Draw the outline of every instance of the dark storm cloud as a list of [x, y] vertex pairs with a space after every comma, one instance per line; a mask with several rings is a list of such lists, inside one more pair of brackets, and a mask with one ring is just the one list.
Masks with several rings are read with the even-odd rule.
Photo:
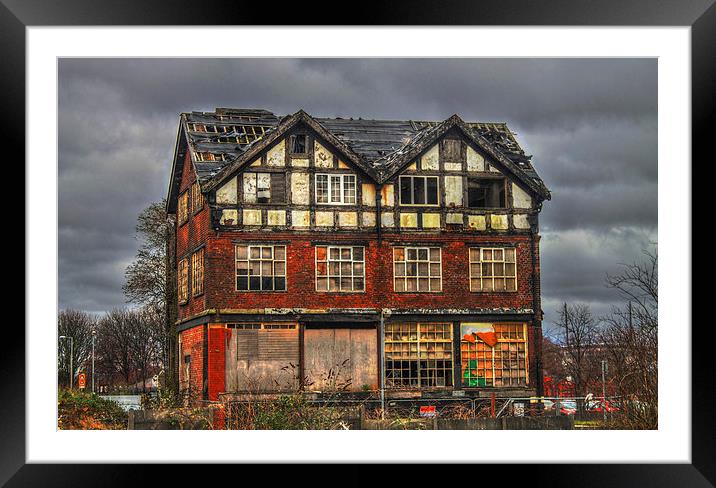
[[657, 62], [645, 59], [314, 59], [62, 59], [59, 64], [59, 188], [60, 306], [98, 311], [122, 305], [123, 270], [135, 254], [134, 224], [140, 209], [165, 196], [180, 111], [211, 110], [218, 106], [266, 108], [282, 116], [302, 108], [317, 116], [442, 120], [455, 112], [467, 120], [508, 122], [530, 154], [554, 198], [545, 204], [541, 219], [543, 298], [548, 321], [561, 300], [588, 302], [599, 312], [615, 300], [613, 294], [603, 286], [605, 272], [615, 270], [616, 263], [637, 259], [641, 250], [657, 237]]

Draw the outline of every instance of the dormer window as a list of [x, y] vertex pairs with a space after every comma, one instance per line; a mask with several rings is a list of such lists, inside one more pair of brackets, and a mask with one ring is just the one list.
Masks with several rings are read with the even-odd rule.
[[317, 174], [315, 179], [316, 197], [316, 203], [321, 204], [355, 204], [357, 200], [357, 192], [356, 175], [350, 174]]
[[290, 152], [293, 154], [307, 154], [307, 134], [295, 134], [290, 137]]

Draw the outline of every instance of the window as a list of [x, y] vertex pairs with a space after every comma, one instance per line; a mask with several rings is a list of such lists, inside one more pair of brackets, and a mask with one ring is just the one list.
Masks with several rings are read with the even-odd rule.
[[201, 152], [195, 152], [195, 159], [198, 161], [225, 161], [225, 153]]
[[177, 218], [180, 226], [188, 221], [188, 203], [189, 195], [187, 191], [186, 191], [180, 195], [178, 201]]
[[411, 323], [391, 324], [385, 325], [385, 372], [386, 384], [390, 387], [440, 387], [453, 385], [453, 366], [452, 323]]
[[303, 134], [297, 134], [290, 137], [290, 152], [293, 154], [307, 154], [307, 135]]
[[497, 179], [489, 178], [468, 178], [468, 206], [472, 208], [505, 208], [506, 204], [505, 179], [501, 178]]
[[286, 246], [248, 245], [237, 245], [235, 249], [236, 255], [236, 291], [286, 291]]
[[394, 251], [394, 291], [399, 292], [441, 292], [441, 248], [395, 247]]
[[297, 324], [293, 323], [231, 323], [226, 325], [227, 328], [242, 330], [294, 330], [297, 328]]
[[186, 303], [188, 300], [188, 259], [184, 258], [179, 261], [178, 266], [177, 278], [178, 282], [178, 299], [180, 303]]
[[461, 328], [461, 358], [462, 382], [464, 387], [503, 386], [527, 386], [527, 355], [526, 324], [468, 324], [462, 323]]
[[196, 252], [192, 254], [192, 290], [193, 296], [201, 295], [204, 291], [204, 266], [205, 248], [201, 248]]
[[450, 162], [461, 162], [463, 158], [462, 157], [462, 144], [460, 140], [450, 139], [444, 139], [442, 142], [442, 157], [443, 161]]
[[400, 176], [399, 180], [400, 188], [400, 203], [403, 205], [438, 205], [438, 176]]
[[517, 287], [516, 280], [516, 248], [472, 248], [469, 250], [470, 272], [470, 291], [516, 291]]
[[357, 199], [356, 180], [356, 175], [346, 174], [337, 174], [333, 175], [325, 174], [316, 174], [316, 203], [323, 204], [355, 204]]
[[191, 188], [192, 208], [194, 213], [195, 213], [202, 209], [204, 204], [204, 198], [202, 193], [198, 182], [194, 182]]
[[245, 203], [286, 203], [286, 178], [284, 172], [260, 173], [248, 172], [243, 174], [243, 194]]
[[339, 291], [344, 292], [365, 291], [364, 247], [348, 247], [316, 246], [316, 291]]

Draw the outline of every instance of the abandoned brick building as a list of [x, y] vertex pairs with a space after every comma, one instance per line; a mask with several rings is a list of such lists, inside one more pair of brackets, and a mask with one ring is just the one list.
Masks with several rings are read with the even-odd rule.
[[383, 386], [387, 395], [440, 396], [528, 395], [541, 393], [541, 320], [538, 215], [550, 193], [508, 127], [502, 123], [465, 122], [456, 114], [441, 122], [319, 118], [302, 111], [281, 118], [266, 110], [222, 109], [181, 114], [166, 210], [176, 223], [176, 233], [170, 245], [176, 294], [177, 363], [180, 387], [207, 401], [232, 393], [294, 389], [325, 391], [340, 385], [354, 392], [375, 392]]

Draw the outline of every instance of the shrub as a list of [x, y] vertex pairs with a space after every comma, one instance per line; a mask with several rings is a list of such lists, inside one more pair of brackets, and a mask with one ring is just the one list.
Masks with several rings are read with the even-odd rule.
[[64, 430], [119, 430], [127, 428], [127, 413], [115, 402], [102, 398], [96, 394], [67, 389], [63, 389], [58, 392], [58, 428]]

